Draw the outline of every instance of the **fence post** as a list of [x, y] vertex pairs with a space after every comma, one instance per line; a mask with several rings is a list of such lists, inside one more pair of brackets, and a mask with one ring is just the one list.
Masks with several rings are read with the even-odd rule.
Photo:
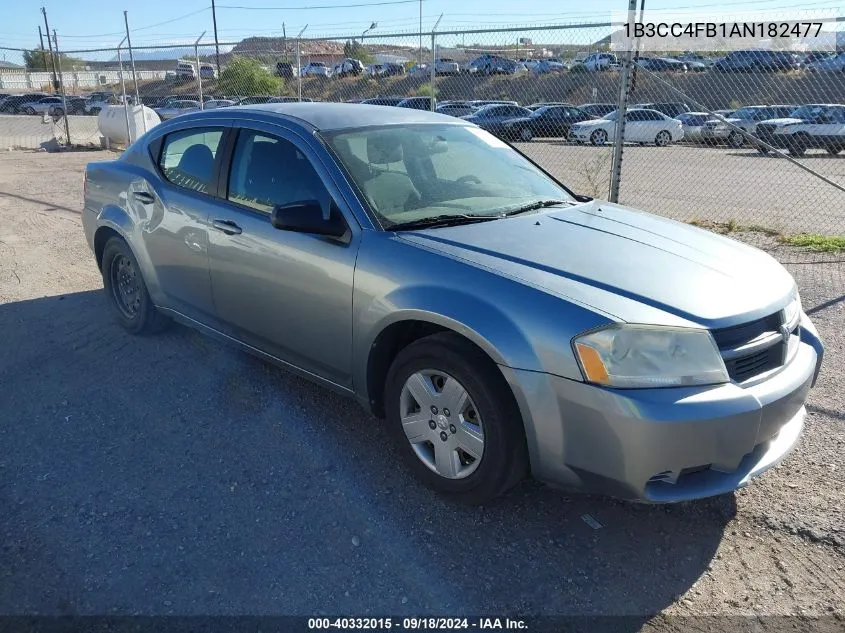
[[[71, 146], [71, 139], [70, 135], [68, 114], [63, 79], [63, 71], [61, 65], [61, 59], [59, 53], [58, 41], [55, 29], [53, 31], [53, 37], [55, 41], [55, 48], [56, 56], [59, 60], [59, 82], [60, 92], [62, 99], [62, 107], [65, 125], [67, 146]], [[49, 38], [49, 32], [48, 34], [48, 40]]]
[[132, 140], [128, 108], [125, 85], [121, 52], [121, 46], [123, 42], [122, 40], [119, 46], [118, 44], [117, 53], [119, 68], [119, 73], [122, 97], [122, 101], [127, 129], [127, 138], [128, 144], [131, 144]]
[[435, 96], [436, 92], [435, 88], [436, 84], [436, 38], [435, 34], [432, 30], [431, 37], [431, 49], [430, 72], [430, 86], [431, 90], [430, 103], [430, 110], [434, 111], [436, 107], [436, 100]]
[[124, 15], [126, 31], [126, 38], [130, 59], [132, 71], [133, 81], [135, 92], [135, 98], [138, 103], [140, 100], [138, 90], [137, 78], [133, 52], [131, 42], [130, 32], [128, 24], [128, 11], [124, 10]]
[[309, 25], [307, 23], [299, 33], [296, 40], [296, 59], [297, 67], [298, 89], [298, 101], [302, 102], [302, 78], [301, 55], [301, 37]]
[[[195, 42], [194, 46], [195, 52], [195, 56], [197, 68], [197, 76], [199, 100], [201, 110], [204, 110], [203, 92], [200, 60], [198, 52], [198, 44], [201, 39], [205, 36], [206, 31], [204, 31]], [[143, 109], [142, 112], [143, 115]]]
[[[623, 153], [625, 123], [628, 101], [629, 84], [632, 66], [633, 54], [630, 37], [628, 38], [621, 71], [619, 96], [617, 106], [617, 118], [615, 128], [610, 184], [609, 197], [610, 202], [618, 203]], [[635, 22], [637, 0], [629, 0], [628, 19], [629, 23]]]

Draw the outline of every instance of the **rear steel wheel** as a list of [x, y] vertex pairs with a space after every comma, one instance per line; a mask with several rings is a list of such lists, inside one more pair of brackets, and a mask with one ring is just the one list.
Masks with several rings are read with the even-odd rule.
[[131, 260], [125, 254], [119, 253], [110, 261], [109, 274], [111, 278], [111, 285], [112, 297], [117, 308], [127, 319], [135, 319], [139, 313], [141, 301], [141, 289], [138, 271]]

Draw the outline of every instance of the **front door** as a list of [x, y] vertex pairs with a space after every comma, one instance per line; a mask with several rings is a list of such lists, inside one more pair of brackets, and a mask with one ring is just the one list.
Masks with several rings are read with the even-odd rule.
[[225, 195], [210, 219], [209, 259], [214, 303], [221, 326], [238, 339], [311, 373], [346, 387], [351, 386], [352, 303], [354, 269], [358, 243], [356, 236], [348, 243], [315, 235], [275, 229], [269, 218], [273, 206], [306, 200], [319, 200], [326, 208], [335, 203], [324, 182], [327, 173], [311, 149], [290, 132], [269, 125], [259, 130], [241, 129], [235, 141]]

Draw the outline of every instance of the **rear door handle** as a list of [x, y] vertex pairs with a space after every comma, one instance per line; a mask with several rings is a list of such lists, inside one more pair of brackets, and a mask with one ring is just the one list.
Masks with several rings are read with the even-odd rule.
[[134, 198], [141, 202], [145, 204], [150, 204], [155, 202], [155, 198], [152, 194], [142, 191], [134, 191], [133, 194]]
[[215, 219], [211, 223], [213, 228], [228, 235], [237, 235], [242, 233], [242, 229], [234, 222], [229, 220]]

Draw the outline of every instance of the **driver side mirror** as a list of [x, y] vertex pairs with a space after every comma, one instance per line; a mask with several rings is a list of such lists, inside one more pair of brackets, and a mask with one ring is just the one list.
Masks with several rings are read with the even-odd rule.
[[293, 232], [308, 233], [339, 239], [345, 243], [349, 243], [348, 228], [340, 212], [332, 202], [329, 218], [324, 218], [322, 206], [317, 200], [304, 200], [282, 205], [275, 205], [271, 213], [271, 223], [274, 228]]

